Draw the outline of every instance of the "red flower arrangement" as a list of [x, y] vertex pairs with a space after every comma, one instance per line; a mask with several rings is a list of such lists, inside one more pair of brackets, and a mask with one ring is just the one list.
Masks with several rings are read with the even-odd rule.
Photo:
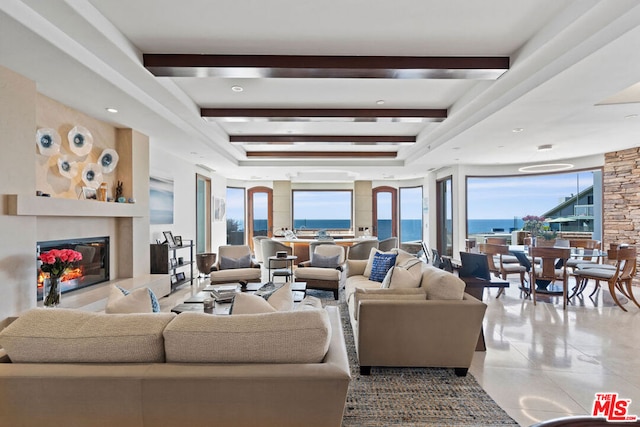
[[50, 287], [44, 298], [44, 306], [55, 306], [59, 304], [60, 298], [59, 280], [68, 268], [73, 267], [73, 263], [82, 260], [82, 254], [77, 251], [69, 249], [54, 249], [40, 254], [39, 258], [42, 263], [40, 268], [44, 273], [49, 273], [49, 281]]

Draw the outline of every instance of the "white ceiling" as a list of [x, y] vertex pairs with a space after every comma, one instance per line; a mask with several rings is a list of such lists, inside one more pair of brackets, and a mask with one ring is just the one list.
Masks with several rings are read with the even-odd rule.
[[[301, 173], [321, 177], [328, 170], [351, 179], [380, 179], [383, 172], [398, 179], [421, 177], [426, 171], [452, 165], [530, 164], [571, 159], [640, 145], [640, 96], [637, 83], [640, 79], [640, 3], [635, 0], [446, 0], [319, 0], [179, 0], [48, 0], [3, 0], [0, 4], [0, 64], [35, 80], [40, 92], [95, 117], [148, 134], [153, 145], [192, 162], [202, 164], [234, 179], [287, 179]], [[201, 53], [210, 54], [424, 56], [508, 56], [512, 62], [509, 70], [496, 80], [426, 79], [327, 79], [154, 77], [142, 64], [142, 53]], [[399, 151], [396, 159], [248, 159], [245, 146], [229, 143], [229, 134], [417, 135], [417, 144], [390, 149]], [[448, 109], [448, 117], [440, 123], [356, 122], [210, 122], [200, 118], [200, 108], [401, 108]], [[298, 146], [250, 146], [251, 150], [325, 151], [327, 146], [307, 144]], [[340, 146], [334, 151], [388, 151], [390, 146]], [[538, 153], [536, 146], [553, 143], [553, 150]], [[118, 107], [119, 114], [105, 113], [105, 107]], [[233, 85], [243, 86], [243, 92], [231, 91]]]

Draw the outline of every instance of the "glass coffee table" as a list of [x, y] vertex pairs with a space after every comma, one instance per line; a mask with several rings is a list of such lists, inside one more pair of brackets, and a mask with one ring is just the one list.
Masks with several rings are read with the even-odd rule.
[[[205, 299], [212, 299], [211, 292], [214, 289], [219, 292], [231, 291], [240, 292], [255, 293], [265, 284], [261, 283], [249, 283], [244, 287], [237, 283], [231, 283], [229, 284], [224, 284], [208, 285], [201, 291], [188, 298], [184, 302], [173, 307], [171, 311], [175, 313], [190, 312], [199, 312], [220, 315], [228, 315], [232, 306], [232, 302], [224, 303], [215, 302], [212, 310], [205, 311], [204, 303]], [[306, 295], [306, 282], [293, 282], [292, 287], [294, 303], [298, 303], [302, 301]], [[279, 283], [275, 285], [285, 285], [286, 283]]]

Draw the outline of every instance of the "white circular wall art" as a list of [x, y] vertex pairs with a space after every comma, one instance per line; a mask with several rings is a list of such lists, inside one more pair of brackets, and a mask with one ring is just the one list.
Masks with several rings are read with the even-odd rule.
[[119, 160], [119, 156], [115, 150], [108, 148], [103, 151], [98, 160], [98, 164], [102, 167], [102, 173], [111, 173], [115, 169], [117, 165]]
[[85, 128], [81, 126], [75, 126], [69, 131], [68, 135], [68, 139], [70, 150], [75, 154], [79, 156], [84, 156], [90, 153], [93, 143], [93, 138], [90, 132]]
[[86, 186], [91, 188], [96, 189], [100, 186], [103, 181], [102, 169], [101, 166], [96, 163], [87, 163], [82, 172], [82, 179]]
[[50, 128], [42, 128], [37, 130], [36, 135], [36, 142], [38, 146], [40, 154], [48, 156], [59, 153], [61, 144], [61, 138], [59, 134], [54, 129]]
[[77, 162], [69, 160], [67, 156], [60, 156], [57, 161], [58, 168], [61, 175], [67, 178], [72, 179], [77, 176], [78, 172], [78, 167]]

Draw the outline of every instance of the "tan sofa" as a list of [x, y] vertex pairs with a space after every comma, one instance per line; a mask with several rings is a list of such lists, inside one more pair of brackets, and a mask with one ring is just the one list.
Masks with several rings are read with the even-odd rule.
[[[454, 275], [421, 262], [411, 269], [417, 269], [417, 284], [395, 283], [396, 287], [381, 289], [381, 283], [368, 280], [365, 271], [368, 260], [347, 260], [347, 274], [345, 290], [361, 373], [366, 375], [370, 373], [372, 366], [403, 367], [440, 367], [453, 368], [458, 376], [466, 375], [474, 354], [486, 308], [485, 304], [464, 292], [464, 282]], [[397, 265], [403, 262], [401, 258], [410, 254], [398, 255]]]
[[341, 424], [350, 375], [346, 350], [338, 312], [333, 306], [328, 308], [252, 315], [214, 316], [201, 313], [117, 314], [110, 315], [60, 309], [36, 309], [26, 313], [0, 333], [0, 343], [6, 351], [0, 350], [0, 426], [96, 427], [162, 426], [337, 426]]

